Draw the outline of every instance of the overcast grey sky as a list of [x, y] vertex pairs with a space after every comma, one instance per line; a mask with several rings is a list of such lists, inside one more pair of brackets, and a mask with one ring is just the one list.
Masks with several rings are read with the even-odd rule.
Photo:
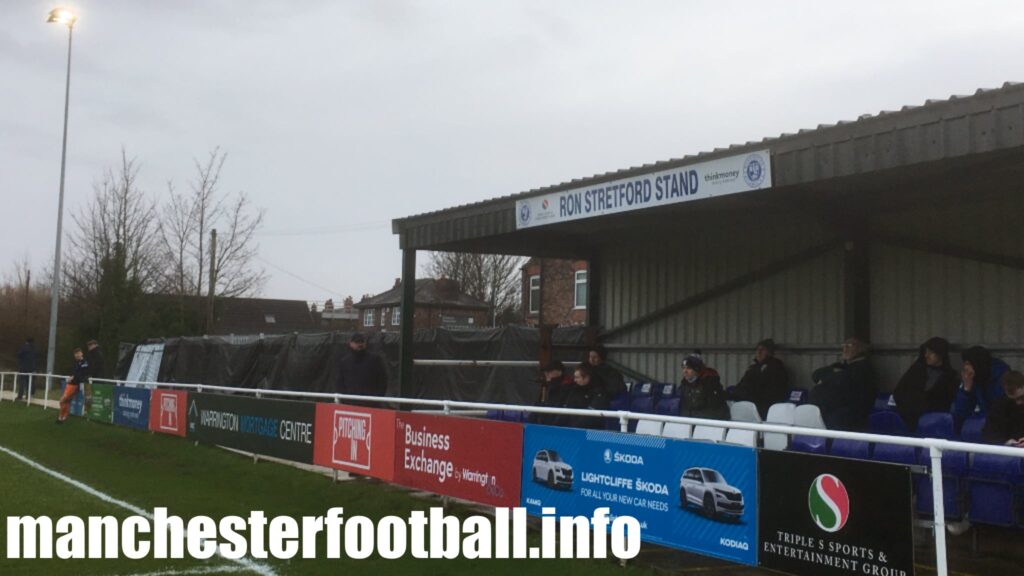
[[[383, 291], [400, 274], [400, 255], [391, 219], [796, 130], [1024, 79], [1024, 8], [1019, 1], [597, 1], [380, 1], [74, 0], [81, 19], [75, 29], [71, 92], [66, 211], [75, 212], [90, 198], [93, 183], [117, 160], [122, 146], [141, 162], [141, 186], [154, 195], [165, 194], [167, 179], [185, 187], [195, 158], [220, 145], [229, 154], [221, 182], [227, 191], [245, 191], [267, 214], [259, 251], [270, 276], [263, 296], [315, 300]], [[26, 255], [37, 271], [53, 258], [67, 31], [44, 20], [56, 1], [0, 0], [0, 272]]]

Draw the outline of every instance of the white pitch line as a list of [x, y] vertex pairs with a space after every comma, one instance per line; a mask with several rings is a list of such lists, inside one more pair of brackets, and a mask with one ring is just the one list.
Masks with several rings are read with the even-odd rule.
[[[0, 445], [0, 451], [35, 469], [73, 486], [86, 493], [98, 499], [122, 508], [152, 521], [153, 516], [144, 509], [111, 496], [55, 470], [51, 469], [36, 462], [19, 453]], [[240, 565], [246, 570], [258, 573], [264, 576], [278, 576], [271, 568], [248, 559], [227, 559]]]
[[161, 571], [155, 572], [135, 574], [128, 576], [188, 576], [214, 574], [234, 574], [244, 572], [244, 569], [237, 567], [226, 566], [224, 567], [216, 567], [176, 570]]

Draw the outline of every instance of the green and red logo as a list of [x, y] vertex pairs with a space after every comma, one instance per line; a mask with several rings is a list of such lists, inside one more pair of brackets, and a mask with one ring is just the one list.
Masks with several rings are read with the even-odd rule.
[[843, 528], [849, 519], [850, 505], [848, 493], [844, 485], [836, 476], [829, 474], [821, 474], [811, 484], [808, 496], [808, 506], [812, 518], [819, 528], [830, 533], [837, 532]]
[[544, 198], [542, 202], [542, 208], [546, 210], [547, 209], [549, 208], [549, 202], [547, 198]]

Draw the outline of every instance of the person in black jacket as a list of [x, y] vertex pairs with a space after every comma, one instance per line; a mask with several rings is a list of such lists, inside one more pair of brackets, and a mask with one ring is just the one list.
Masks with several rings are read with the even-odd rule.
[[622, 374], [606, 363], [607, 357], [607, 350], [602, 346], [595, 346], [588, 349], [585, 360], [593, 369], [594, 384], [603, 387], [607, 398], [614, 398], [626, 391], [626, 387]]
[[926, 412], [948, 412], [955, 398], [960, 379], [959, 375], [950, 365], [950, 343], [943, 338], [933, 337], [920, 346], [919, 357], [902, 376], [893, 392], [896, 408], [909, 430], [915, 430], [920, 416]]
[[680, 416], [699, 418], [727, 420], [731, 418], [724, 391], [716, 372], [705, 370], [704, 360], [695, 354], [691, 354], [685, 358], [682, 364], [683, 379], [681, 389]]
[[34, 340], [31, 338], [26, 338], [25, 342], [19, 349], [16, 354], [17, 360], [17, 367], [19, 374], [17, 381], [17, 393], [16, 400], [21, 400], [26, 396], [29, 385], [30, 374], [36, 372], [36, 352], [34, 346]]
[[868, 345], [856, 337], [847, 339], [843, 344], [841, 361], [815, 370], [811, 376], [816, 386], [811, 389], [809, 401], [821, 410], [823, 420], [829, 429], [856, 431], [865, 429], [878, 390], [879, 378], [868, 357]]
[[783, 362], [774, 356], [776, 347], [774, 341], [769, 338], [758, 343], [753, 361], [741, 379], [728, 394], [729, 399], [736, 401], [749, 401], [755, 403], [762, 419], [766, 418], [769, 409], [773, 404], [786, 401], [788, 392], [788, 376]]
[[59, 402], [60, 408], [57, 423], [61, 424], [66, 421], [70, 413], [70, 408], [72, 401], [77, 395], [80, 389], [87, 392], [83, 387], [87, 386], [90, 381], [90, 366], [80, 347], [73, 350], [75, 364], [72, 377], [68, 380], [63, 393]]
[[[604, 388], [595, 382], [593, 366], [581, 363], [574, 371], [574, 384], [570, 386], [560, 386], [552, 390], [546, 405], [554, 407], [576, 409], [606, 410], [609, 406], [609, 401]], [[557, 414], [549, 421], [553, 425], [567, 427], [597, 429], [604, 429], [604, 419], [596, 416]]]
[[90, 374], [91, 378], [103, 378], [106, 376], [104, 359], [97, 340], [89, 340], [86, 345], [87, 351], [86, 356], [90, 366]]
[[1005, 395], [997, 399], [990, 405], [985, 425], [982, 432], [982, 437], [985, 442], [1024, 448], [1024, 375], [1017, 371], [1010, 371], [1005, 374], [1002, 380]]
[[338, 365], [336, 391], [343, 394], [374, 396], [383, 396], [387, 394], [388, 377], [387, 368], [382, 356], [366, 351], [366, 337], [360, 333], [354, 333], [349, 342], [349, 353], [342, 357]]

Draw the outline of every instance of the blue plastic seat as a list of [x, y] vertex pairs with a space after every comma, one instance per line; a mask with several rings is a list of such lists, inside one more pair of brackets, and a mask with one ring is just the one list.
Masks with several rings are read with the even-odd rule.
[[891, 410], [873, 411], [869, 416], [869, 431], [876, 434], [903, 436], [910, 434], [905, 424], [899, 414]]
[[610, 410], [619, 410], [626, 411], [630, 410], [630, 404], [631, 398], [629, 392], [627, 391], [622, 393], [610, 400], [609, 407]]
[[949, 439], [953, 439], [955, 435], [952, 415], [948, 412], [927, 412], [919, 418], [916, 432], [916, 436], [924, 438]]
[[789, 449], [791, 451], [823, 455], [827, 453], [827, 442], [825, 438], [816, 436], [800, 435], [794, 435], [790, 444]]
[[982, 443], [982, 434], [986, 421], [985, 416], [969, 416], [963, 423], [960, 434], [961, 440], [965, 442]]
[[663, 397], [655, 406], [655, 413], [665, 415], [679, 415], [680, 409], [680, 397], [671, 397], [667, 398]]
[[805, 404], [808, 399], [808, 390], [801, 388], [794, 388], [789, 390], [787, 397], [788, 402], [798, 405]]
[[1021, 496], [1024, 489], [1024, 459], [1015, 457], [984, 454], [975, 454], [971, 462], [968, 478], [970, 505], [970, 518], [972, 522], [1008, 527], [1021, 525]]
[[876, 443], [873, 452], [872, 459], [876, 461], [909, 465], [913, 465], [918, 462], [917, 447], [890, 444]]
[[500, 410], [487, 410], [486, 414], [486, 418], [493, 420], [498, 420], [502, 419], [502, 415]]
[[876, 399], [874, 405], [874, 411], [881, 411], [892, 410], [893, 407], [890, 404], [891, 399], [892, 395], [889, 393], [881, 393], [876, 396]]
[[654, 396], [640, 396], [632, 400], [630, 410], [634, 412], [647, 413], [654, 413], [655, 401]]
[[870, 443], [863, 441], [838, 438], [832, 441], [830, 452], [831, 456], [865, 460], [870, 459]]
[[[966, 511], [966, 506], [964, 489], [965, 479], [968, 469], [968, 454], [963, 452], [955, 452], [945, 451], [942, 456], [943, 492], [943, 498], [945, 518], [959, 520]], [[917, 499], [916, 510], [920, 513], [926, 515], [934, 515], [931, 474], [915, 475], [914, 481], [917, 488]], [[931, 458], [928, 450], [921, 450], [918, 463], [931, 469]]]

